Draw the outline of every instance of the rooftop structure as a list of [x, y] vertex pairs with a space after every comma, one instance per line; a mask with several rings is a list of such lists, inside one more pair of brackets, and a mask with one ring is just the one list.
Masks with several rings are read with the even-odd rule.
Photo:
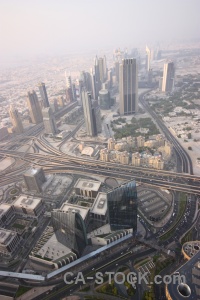
[[91, 213], [99, 215], [106, 215], [107, 211], [107, 194], [102, 192], [99, 192], [93, 204], [91, 211]]
[[96, 198], [96, 197], [101, 185], [101, 182], [92, 180], [84, 179], [79, 178], [75, 185], [74, 186], [75, 191], [77, 195], [80, 195], [85, 197]]
[[24, 195], [20, 195], [15, 201], [13, 204], [14, 207], [16, 211], [20, 213], [33, 215], [37, 216], [42, 212], [43, 208], [43, 202], [41, 198], [35, 198], [31, 196]]
[[17, 233], [9, 230], [3, 229], [1, 227], [0, 232], [0, 253], [4, 254], [5, 255], [11, 255], [15, 250], [18, 246], [20, 241], [20, 239]]
[[63, 203], [62, 207], [61, 205], [60, 211], [65, 212], [76, 212], [80, 214], [83, 220], [86, 220], [88, 215], [89, 209], [89, 208], [81, 206], [68, 203]]

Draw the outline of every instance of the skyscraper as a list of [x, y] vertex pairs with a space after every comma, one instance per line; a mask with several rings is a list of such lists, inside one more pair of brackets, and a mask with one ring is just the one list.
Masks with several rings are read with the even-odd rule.
[[151, 51], [146, 45], [146, 67], [147, 73], [150, 69], [151, 58], [152, 56]]
[[[101, 88], [101, 81], [100, 76], [99, 61], [97, 56], [95, 57], [94, 66], [94, 71], [95, 87], [95, 97], [96, 101], [98, 99], [98, 95]], [[102, 58], [102, 62], [103, 64], [103, 60]]]
[[101, 119], [101, 114], [100, 107], [98, 103], [98, 100], [92, 100], [92, 114], [94, 114], [93, 118], [96, 129], [97, 133], [101, 133], [102, 132]]
[[97, 131], [96, 120], [95, 110], [92, 104], [91, 94], [88, 92], [84, 90], [82, 93], [82, 100], [84, 115], [86, 129], [87, 135], [91, 136], [95, 136], [97, 135]]
[[116, 188], [107, 194], [108, 213], [109, 221], [111, 228], [111, 230], [128, 229], [133, 229], [133, 233], [136, 232], [137, 228], [137, 194], [136, 185], [135, 181], [131, 181]]
[[42, 190], [42, 186], [43, 184], [46, 180], [44, 172], [42, 168], [34, 169], [36, 168], [31, 168], [25, 172], [23, 176], [26, 187], [29, 191], [36, 191], [40, 193]]
[[130, 58], [122, 60], [122, 64], [120, 66], [119, 79], [119, 83], [120, 105], [120, 114], [122, 115], [126, 115], [130, 114], [135, 113], [138, 111], [138, 75], [137, 64], [136, 59]]
[[69, 248], [73, 251], [79, 256], [81, 255], [87, 244], [87, 238], [85, 224], [81, 216], [78, 211], [71, 210], [67, 211], [54, 210], [53, 212], [52, 210], [52, 223], [55, 233], [57, 240], [64, 245]]
[[17, 109], [12, 105], [11, 104], [9, 111], [10, 118], [13, 126], [14, 127], [14, 131], [19, 134], [23, 132], [23, 125], [19, 114]]
[[43, 108], [42, 112], [44, 125], [45, 129], [45, 131], [47, 134], [51, 134], [55, 135], [57, 132], [57, 127], [54, 115], [53, 114], [52, 110], [49, 106], [48, 108]]
[[175, 72], [174, 63], [172, 61], [164, 64], [163, 75], [162, 88], [162, 92], [172, 92], [174, 85], [174, 78]]
[[72, 82], [71, 76], [69, 76], [71, 75], [67, 76], [67, 72], [65, 72], [66, 81], [67, 91], [67, 97], [69, 102], [72, 102], [76, 100], [76, 91], [75, 86]]
[[28, 92], [27, 99], [27, 103], [31, 118], [32, 122], [33, 123], [37, 124], [41, 122], [42, 122], [42, 114], [38, 99], [38, 98], [35, 91], [34, 90], [30, 92]]
[[38, 86], [39, 88], [40, 94], [42, 99], [43, 107], [45, 108], [50, 106], [49, 103], [49, 102], [46, 89], [45, 84], [41, 82], [41, 84], [40, 82]]

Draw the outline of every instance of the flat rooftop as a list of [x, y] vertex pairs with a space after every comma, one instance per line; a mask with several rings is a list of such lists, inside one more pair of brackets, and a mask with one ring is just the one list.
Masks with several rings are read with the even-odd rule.
[[63, 203], [63, 204], [59, 210], [65, 212], [71, 211], [74, 212], [78, 212], [81, 216], [83, 219], [84, 221], [88, 213], [89, 209], [88, 207], [85, 207], [78, 205], [67, 203]]
[[41, 198], [35, 198], [31, 196], [24, 195], [20, 195], [13, 204], [16, 207], [22, 207], [26, 208], [33, 209], [41, 202]]
[[92, 180], [84, 179], [79, 178], [77, 182], [75, 183], [74, 188], [78, 188], [82, 190], [94, 191], [98, 191], [101, 185], [101, 182], [100, 181], [96, 181]]
[[42, 168], [31, 168], [27, 170], [24, 174], [26, 176], [32, 176], [39, 172], [41, 169]]
[[100, 215], [105, 215], [107, 211], [107, 194], [103, 192], [99, 192], [93, 204], [93, 206], [91, 210], [91, 214], [92, 213]]
[[13, 238], [13, 236], [17, 235], [16, 234], [15, 232], [8, 230], [4, 229], [0, 229], [0, 244], [7, 244], [9, 240]]
[[3, 203], [1, 204], [0, 205], [0, 217], [9, 210], [11, 206], [9, 204]]

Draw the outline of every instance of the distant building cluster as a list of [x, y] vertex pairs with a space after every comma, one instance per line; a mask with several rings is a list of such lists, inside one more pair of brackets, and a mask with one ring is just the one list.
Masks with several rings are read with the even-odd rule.
[[[105, 162], [109, 162], [111, 161], [120, 163], [125, 164], [131, 164], [135, 166], [143, 166], [158, 169], [164, 169], [164, 161], [159, 151], [169, 157], [171, 154], [171, 146], [166, 142], [161, 134], [158, 135], [150, 136], [148, 141], [145, 141], [145, 138], [143, 136], [123, 138], [121, 141], [117, 141], [112, 138], [108, 139], [108, 148], [100, 149], [100, 160]], [[148, 150], [144, 150], [140, 152], [135, 152], [131, 154], [129, 151], [135, 149], [142, 148], [145, 147], [155, 149], [156, 147], [157, 151], [152, 155]]]

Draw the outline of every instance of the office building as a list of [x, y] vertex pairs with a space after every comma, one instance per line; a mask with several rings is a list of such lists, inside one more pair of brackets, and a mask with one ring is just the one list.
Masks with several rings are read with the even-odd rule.
[[99, 71], [100, 78], [101, 84], [105, 82], [107, 78], [107, 70], [106, 61], [106, 57], [104, 54], [104, 57], [101, 57], [98, 59]]
[[10, 205], [6, 203], [1, 203], [0, 206], [0, 227], [4, 227], [6, 225], [11, 221], [14, 216], [14, 208]]
[[65, 72], [66, 82], [66, 88], [67, 86], [66, 92], [67, 100], [70, 102], [76, 101], [76, 90], [75, 86], [72, 82], [71, 76], [69, 76], [71, 75], [67, 76], [67, 72]]
[[71, 209], [73, 210], [64, 211], [60, 210], [53, 210], [52, 213], [52, 223], [56, 237], [59, 243], [63, 244], [74, 252], [80, 257], [82, 253], [87, 245], [87, 240], [86, 229], [85, 224], [82, 217], [81, 217], [80, 213], [75, 210]]
[[9, 111], [10, 118], [15, 132], [18, 134], [22, 133], [23, 131], [23, 126], [20, 115], [19, 114], [17, 109], [12, 105], [11, 104]]
[[174, 83], [175, 70], [174, 63], [172, 62], [168, 62], [164, 64], [163, 74], [162, 87], [162, 92], [169, 92], [169, 93], [173, 91]]
[[97, 129], [95, 112], [94, 108], [92, 104], [91, 94], [85, 91], [83, 91], [82, 94], [82, 102], [84, 114], [85, 123], [87, 135], [92, 136], [96, 136], [97, 134]]
[[111, 104], [110, 101], [111, 103], [110, 98], [110, 94], [108, 90], [107, 89], [103, 89], [99, 91], [99, 98], [100, 108], [102, 109], [106, 109], [104, 110], [110, 109]]
[[41, 198], [37, 198], [30, 196], [24, 195], [20, 195], [15, 201], [13, 204], [14, 209], [16, 213], [22, 214], [26, 214], [34, 217], [38, 217], [44, 212], [44, 208], [45, 208], [43, 200]]
[[120, 114], [122, 115], [126, 115], [130, 114], [135, 113], [138, 111], [138, 75], [137, 64], [136, 59], [130, 58], [132, 59], [124, 59], [122, 60], [122, 64], [120, 66], [120, 80], [119, 84], [120, 106]]
[[137, 196], [136, 185], [135, 181], [131, 181], [118, 187], [114, 189], [110, 192], [108, 192], [107, 196], [108, 214], [109, 222], [112, 230], [128, 229], [132, 229], [134, 234], [136, 232], [137, 228]]
[[57, 131], [57, 127], [54, 115], [51, 108], [49, 107], [47, 107], [42, 110], [44, 126], [45, 130], [45, 133], [50, 134], [56, 135], [54, 134], [56, 134], [58, 130]]
[[19, 246], [20, 242], [20, 238], [18, 234], [17, 233], [13, 231], [0, 228], [0, 254], [10, 257], [14, 254], [16, 250]]
[[28, 92], [27, 99], [27, 103], [30, 114], [31, 119], [32, 123], [38, 124], [38, 123], [42, 122], [42, 115], [41, 108], [39, 103], [38, 98], [35, 91], [33, 90], [30, 92]]
[[45, 108], [50, 106], [49, 103], [49, 102], [46, 89], [45, 84], [46, 83], [39, 83], [38, 87], [39, 87], [40, 94], [42, 99], [42, 104], [44, 105], [41, 105]]
[[150, 49], [146, 46], [146, 69], [148, 73], [150, 69], [150, 67], [152, 54]]
[[95, 124], [96, 122], [96, 127], [97, 133], [101, 133], [102, 132], [101, 119], [101, 115], [100, 106], [98, 105], [98, 101], [96, 100], [92, 100], [92, 115], [94, 115], [93, 117]]
[[[100, 78], [100, 74], [99, 61], [97, 56], [96, 55], [94, 62], [94, 72], [95, 88], [95, 98], [97, 101], [98, 97], [97, 99], [100, 90], [101, 88], [101, 83], [102, 83]], [[102, 65], [103, 63], [103, 58], [102, 60]], [[103, 65], [102, 68], [103, 70]]]
[[75, 185], [74, 184], [74, 188], [76, 195], [78, 195], [83, 197], [92, 198], [96, 198], [97, 195], [99, 191], [101, 184], [101, 182], [93, 180], [87, 180], [79, 178]]
[[30, 168], [32, 169], [27, 170], [24, 175], [23, 174], [25, 184], [28, 191], [35, 191], [40, 193], [42, 190], [42, 186], [43, 184], [46, 180], [44, 172], [42, 168], [37, 168], [39, 169]]

